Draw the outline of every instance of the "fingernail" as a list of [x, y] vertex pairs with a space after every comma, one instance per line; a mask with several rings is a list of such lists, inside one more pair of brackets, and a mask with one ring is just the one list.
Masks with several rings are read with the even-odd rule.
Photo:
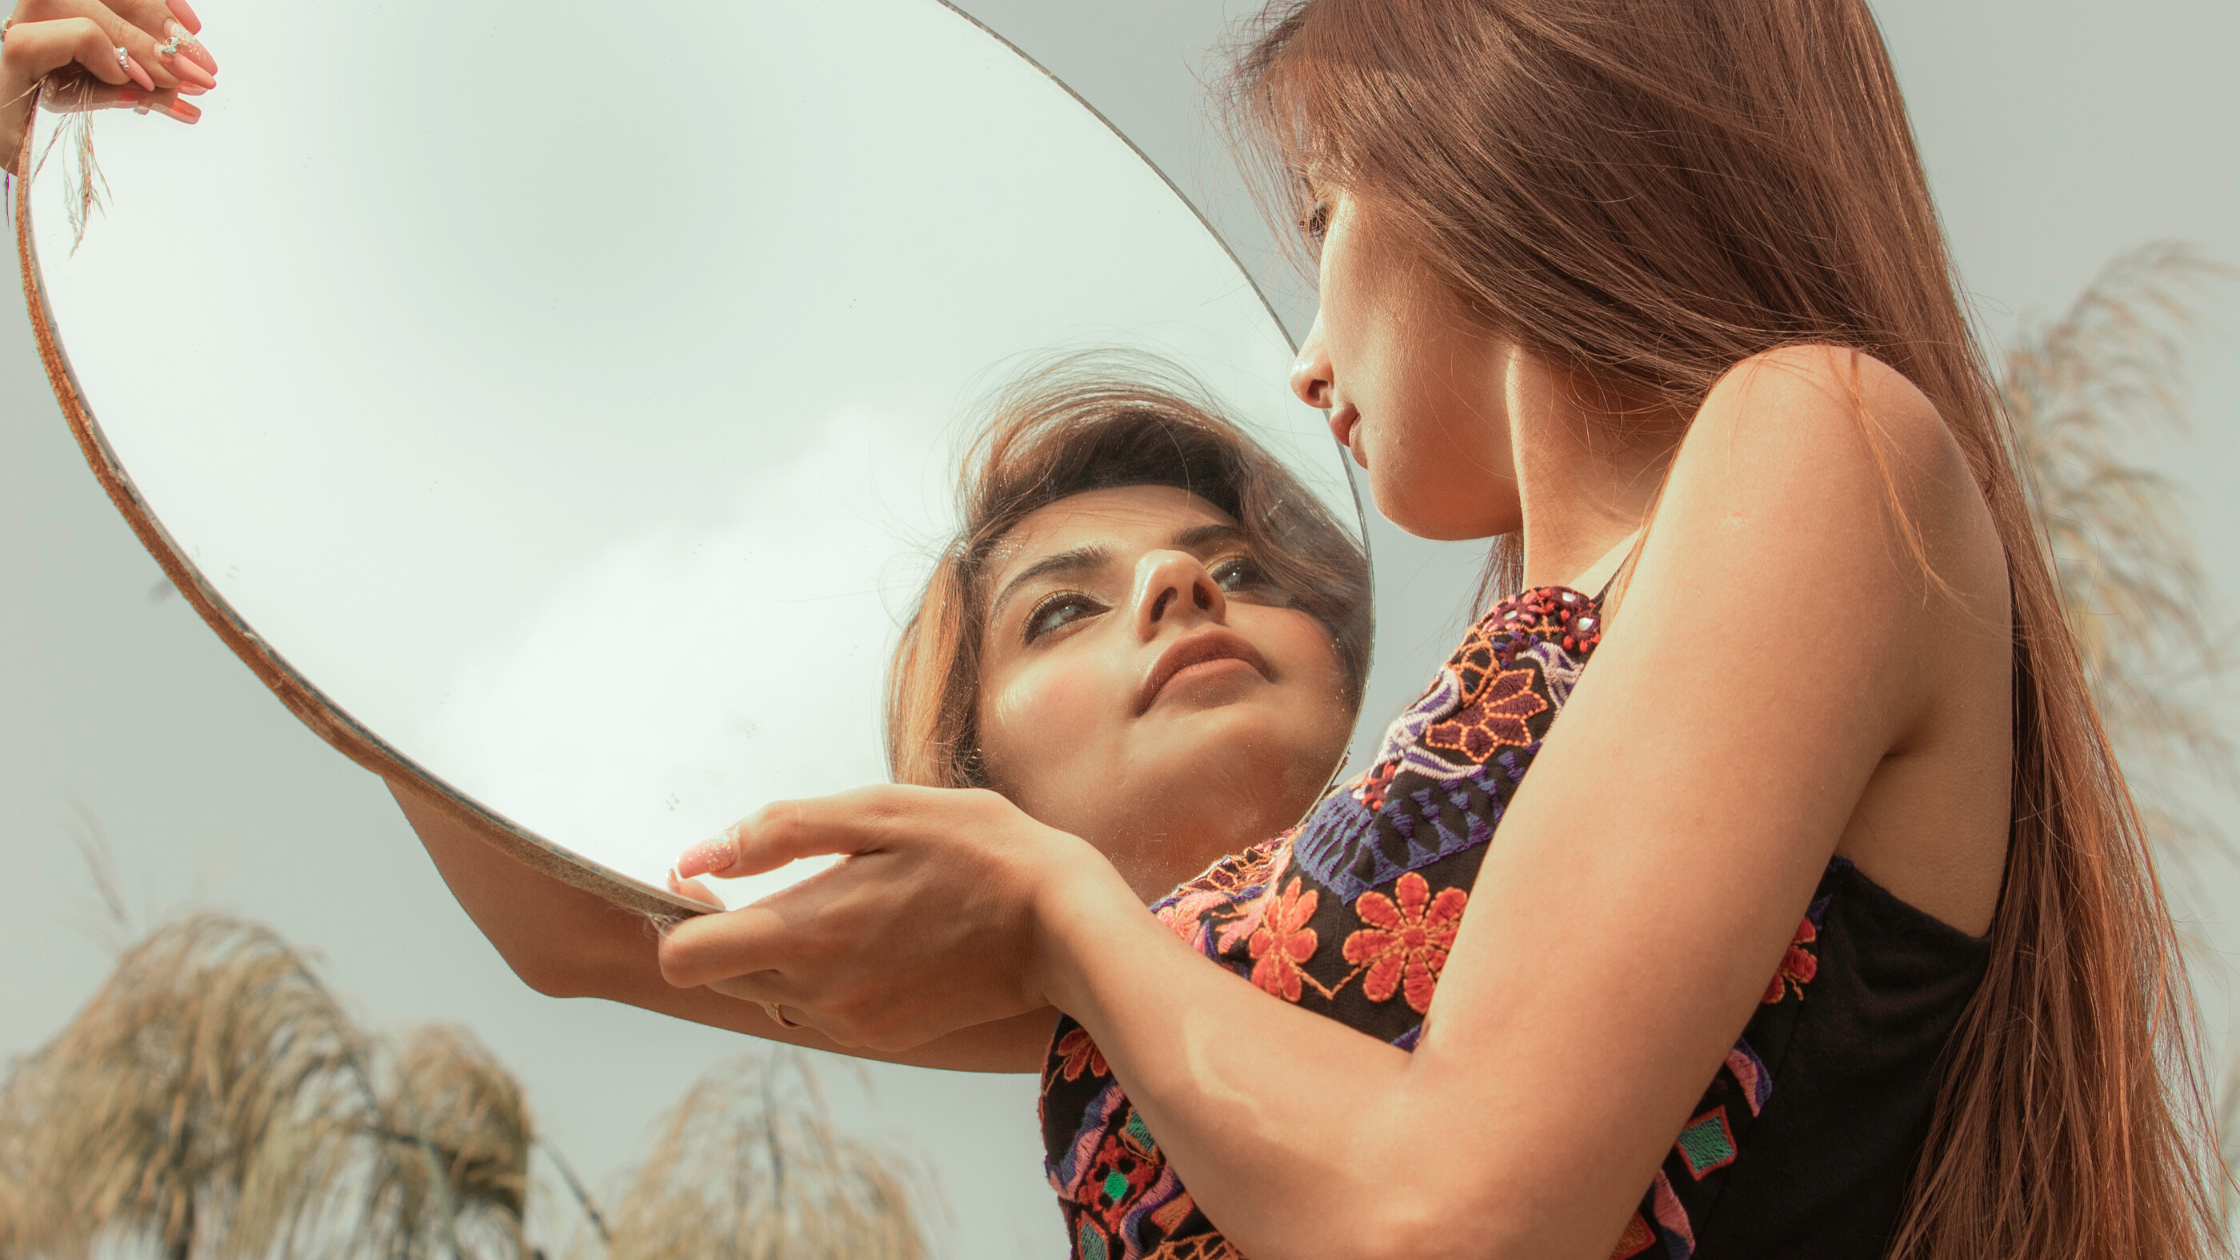
[[183, 82], [192, 84], [205, 90], [216, 87], [216, 78], [191, 59], [181, 57], [172, 60], [169, 67]]
[[193, 68], [202, 72], [196, 81], [205, 81], [204, 86], [215, 86], [213, 75], [217, 68], [215, 61], [203, 44], [177, 22], [166, 22], [167, 39], [156, 48], [180, 73], [196, 77], [188, 72], [188, 64], [183, 64], [177, 59], [183, 55]]
[[727, 833], [716, 838], [697, 844], [681, 855], [672, 873], [678, 879], [687, 879], [730, 868], [736, 862], [737, 848], [735, 841]]
[[183, 101], [156, 101], [150, 103], [150, 108], [178, 122], [189, 124], [195, 123], [201, 115], [201, 111], [193, 105]]
[[141, 103], [134, 106], [134, 112], [139, 115], [147, 115], [150, 111], [150, 106], [145, 103]]
[[205, 86], [190, 82], [182, 82], [175, 90], [182, 95], [194, 96], [204, 94], [210, 89]]
[[156, 91], [153, 79], [137, 61], [120, 49], [119, 54], [119, 64], [128, 76], [144, 90]]
[[198, 33], [202, 24], [192, 8], [185, 0], [166, 0], [166, 6], [178, 21], [184, 24], [189, 31]]

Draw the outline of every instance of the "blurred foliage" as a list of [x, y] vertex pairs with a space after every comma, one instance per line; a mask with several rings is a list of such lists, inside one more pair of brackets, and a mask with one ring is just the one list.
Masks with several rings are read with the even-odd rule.
[[693, 1086], [666, 1119], [652, 1156], [632, 1174], [615, 1208], [609, 1260], [662, 1260], [718, 1256], [754, 1260], [922, 1260], [928, 1254], [919, 1222], [922, 1179], [894, 1155], [840, 1133], [830, 1122], [825, 1096], [804, 1054], [780, 1050], [765, 1058], [737, 1060], [712, 1070]]
[[[809, 1060], [795, 1051], [726, 1066], [699, 1082], [664, 1121], [653, 1156], [627, 1180], [611, 1225], [559, 1153], [539, 1139], [519, 1082], [467, 1031], [423, 1026], [392, 1045], [358, 1028], [298, 951], [263, 925], [206, 913], [164, 924], [124, 949], [112, 974], [60, 1036], [13, 1065], [0, 1089], [0, 1258], [67, 1260], [157, 1253], [167, 1259], [292, 1257], [490, 1260], [539, 1256], [527, 1229], [532, 1198], [574, 1227], [570, 1255], [635, 1260], [716, 1256], [919, 1260], [925, 1255], [913, 1173], [887, 1154], [835, 1131]], [[529, 1170], [539, 1148], [562, 1179], [566, 1194], [543, 1194]], [[102, 855], [88, 847], [98, 886], [121, 924], [123, 908]]]
[[[2113, 259], [2067, 310], [2049, 323], [2025, 330], [2004, 358], [2000, 385], [2039, 513], [2050, 540], [2066, 607], [2105, 728], [2120, 760], [2147, 834], [2166, 855], [2187, 866], [2200, 854], [2240, 857], [2227, 830], [2188, 787], [2205, 787], [2229, 800], [2240, 792], [2234, 745], [2213, 709], [2228, 647], [2212, 620], [2218, 612], [2176, 484], [2132, 455], [2151, 435], [2183, 435], [2192, 428], [2183, 359], [2196, 319], [2191, 299], [2211, 282], [2231, 279], [2236, 272], [2186, 245], [2158, 241]], [[2240, 1218], [2240, 1185], [2229, 1156], [2240, 1153], [2240, 1056], [2229, 1053], [2215, 1102], [2216, 1139], [2227, 1156], [2226, 1230]]]
[[2103, 722], [2128, 775], [2149, 836], [2180, 857], [2204, 847], [2230, 852], [2226, 833], [2186, 799], [2184, 781], [2190, 779], [2230, 792], [2236, 780], [2233, 744], [2215, 719], [2207, 686], [2224, 668], [2211, 597], [2177, 485], [2134, 455], [2155, 434], [2182, 435], [2191, 428], [2183, 354], [2196, 322], [2190, 298], [2211, 282], [2232, 277], [2233, 271], [2183, 243], [2156, 242], [2116, 257], [2057, 319], [2023, 331], [2003, 358], [2000, 387], [2037, 510], [2049, 537], [2063, 596]]

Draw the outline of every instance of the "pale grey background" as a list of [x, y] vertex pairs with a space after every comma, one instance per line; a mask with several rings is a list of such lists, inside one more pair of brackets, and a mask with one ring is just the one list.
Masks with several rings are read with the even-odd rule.
[[[600, 1003], [544, 1000], [519, 985], [450, 900], [381, 786], [299, 727], [178, 599], [152, 599], [160, 574], [102, 497], [65, 432], [19, 316], [0, 320], [0, 1054], [31, 1050], [67, 1021], [109, 961], [85, 929], [98, 918], [64, 833], [81, 801], [114, 835], [133, 895], [148, 914], [190, 898], [262, 917], [327, 956], [330, 978], [382, 1027], [442, 1019], [470, 1024], [525, 1081], [547, 1131], [595, 1179], [626, 1166], [650, 1118], [741, 1039]], [[2169, 0], [2123, 5], [2067, 0], [1888, 0], [1880, 5], [1943, 209], [1987, 334], [2004, 338], [2021, 318], [2058, 310], [2112, 254], [2153, 237], [2184, 237], [2240, 263], [2240, 86], [2228, 69], [2240, 39], [2240, 8], [2225, 0]], [[1255, 214], [1235, 199], [1219, 145], [1205, 126], [1193, 66], [1246, 4], [1235, 0], [985, 0], [966, 6], [1067, 78], [1236, 230], [1247, 260], [1267, 264]], [[877, 1068], [872, 1098], [840, 1090], [846, 1122], [868, 1133], [892, 1133], [936, 1162], [955, 1217], [944, 1229], [947, 1254], [962, 1257], [1052, 1256], [1064, 1245], [1039, 1172], [1030, 1082]], [[2223, 333], [2195, 344], [2197, 438], [2148, 452], [2187, 484], [2210, 571], [2222, 592], [2239, 591], [2240, 373], [2231, 350], [2240, 329], [2240, 294], [2227, 287], [2203, 305]], [[1380, 525], [1374, 533], [1387, 616], [1376, 705], [1390, 712], [1438, 657], [1476, 560], [1469, 548], [1411, 546]], [[2240, 886], [2213, 864], [2186, 905], [2214, 941], [2228, 943]], [[162, 337], [165, 319], [193, 319], [191, 240], [174, 287], [151, 311], [147, 335]], [[2214, 1032], [2223, 1028], [2223, 979], [2206, 952], [2200, 965]], [[570, 91], [595, 94], [600, 70], [590, 49]], [[704, 32], [694, 47], [715, 50], [748, 32]], [[210, 38], [223, 56], [224, 6], [212, 3]], [[611, 67], [614, 80], [642, 79], [645, 67]], [[350, 893], [302, 899], [308, 884]]]

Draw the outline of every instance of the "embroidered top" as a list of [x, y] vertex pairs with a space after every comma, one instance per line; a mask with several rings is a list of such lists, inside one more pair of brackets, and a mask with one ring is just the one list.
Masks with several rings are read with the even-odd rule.
[[[1597, 603], [1569, 588], [1538, 588], [1497, 605], [1473, 627], [1424, 695], [1393, 723], [1371, 768], [1331, 793], [1298, 829], [1220, 862], [1152, 907], [1159, 919], [1201, 952], [1273, 994], [1412, 1051], [1494, 828], [1601, 637]], [[1751, 1021], [1708, 1087], [1627, 1225], [1612, 1260], [1807, 1254], [1825, 1259], [1882, 1255], [1926, 1134], [1940, 1053], [1984, 970], [1989, 946], [1900, 901], [1842, 860], [1831, 862]], [[1079, 1260], [1243, 1260], [1195, 1204], [1084, 1029], [1061, 1017], [1041, 1081], [1046, 1163]]]

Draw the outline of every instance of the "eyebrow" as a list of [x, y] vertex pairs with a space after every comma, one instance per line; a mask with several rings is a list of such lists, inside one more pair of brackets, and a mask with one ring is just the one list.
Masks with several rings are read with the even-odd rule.
[[1110, 549], [1101, 546], [1091, 545], [1047, 556], [1028, 566], [1006, 583], [989, 607], [990, 620], [1022, 588], [1037, 579], [1056, 574], [1070, 574], [1092, 571], [1108, 563], [1111, 558]]
[[[1112, 555], [1110, 548], [1099, 545], [1091, 545], [1049, 555], [1031, 564], [1007, 582], [989, 606], [990, 620], [1021, 589], [1033, 581], [1054, 575], [1082, 573], [1095, 570], [1110, 562]], [[1212, 545], [1244, 538], [1244, 531], [1235, 525], [1210, 523], [1192, 527], [1171, 536], [1169, 547], [1199, 553]]]

